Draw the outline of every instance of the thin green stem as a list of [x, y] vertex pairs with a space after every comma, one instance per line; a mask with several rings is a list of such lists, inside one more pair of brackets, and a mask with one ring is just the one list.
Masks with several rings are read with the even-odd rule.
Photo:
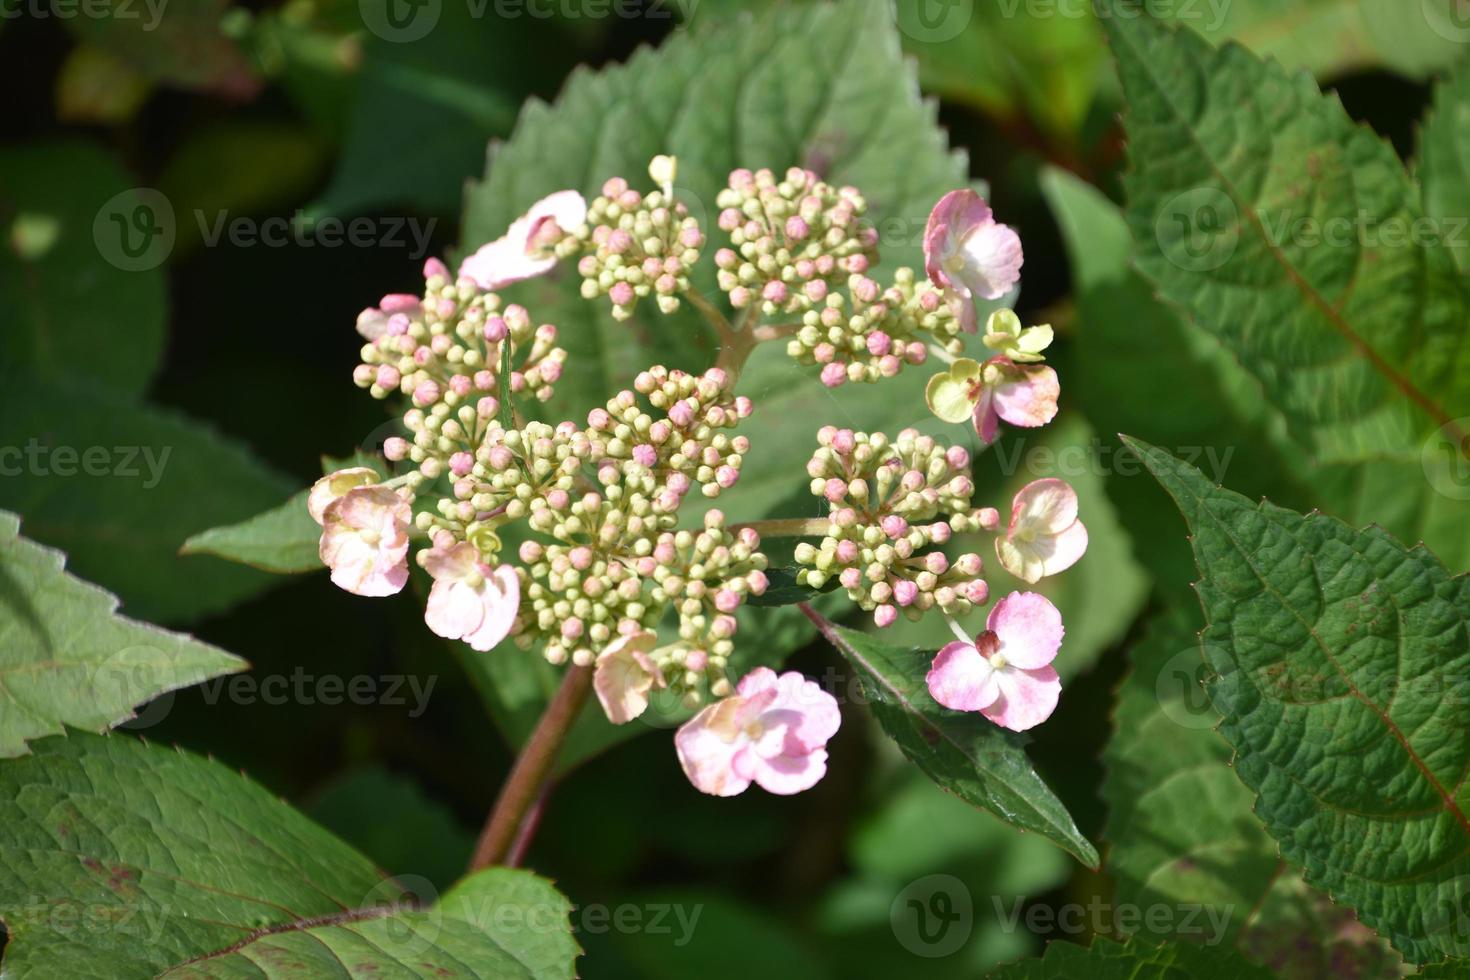
[[684, 294], [689, 301], [706, 319], [715, 329], [719, 335], [722, 345], [728, 345], [735, 342], [737, 338], [737, 333], [723, 313], [696, 288], [691, 285]]
[[732, 525], [733, 530], [749, 528], [754, 530], [763, 537], [801, 537], [826, 536], [830, 527], [830, 521], [827, 517], [813, 519], [782, 519], [760, 520]]

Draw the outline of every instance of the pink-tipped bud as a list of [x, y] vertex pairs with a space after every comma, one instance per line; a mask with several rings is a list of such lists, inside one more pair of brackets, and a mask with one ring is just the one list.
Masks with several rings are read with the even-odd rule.
[[489, 453], [490, 466], [497, 471], [504, 471], [514, 464], [514, 457], [510, 449], [504, 446], [494, 446]]
[[802, 241], [809, 235], [810, 230], [806, 221], [797, 214], [787, 219], [785, 226], [785, 232], [787, 237], [795, 241]]
[[824, 366], [820, 374], [820, 381], [829, 388], [839, 387], [847, 381], [847, 375], [845, 367], [839, 363], [831, 363]]
[[905, 607], [911, 605], [915, 600], [918, 594], [918, 586], [912, 581], [901, 579], [893, 585], [893, 597], [898, 604]]
[[824, 497], [831, 503], [839, 503], [846, 497], [848, 490], [847, 484], [844, 480], [837, 478], [829, 478], [824, 487]]
[[519, 550], [519, 556], [522, 562], [528, 564], [533, 564], [540, 561], [544, 554], [544, 549], [542, 545], [533, 541], [526, 541], [521, 543]]
[[508, 328], [505, 319], [498, 315], [487, 320], [483, 329], [483, 334], [486, 340], [497, 342], [504, 339], [508, 334]]
[[865, 303], [871, 303], [878, 297], [880, 290], [878, 283], [866, 277], [858, 277], [852, 286], [852, 292], [855, 297]]
[[988, 601], [990, 589], [988, 583], [982, 579], [975, 579], [964, 585], [962, 591], [966, 598], [976, 605], [981, 605]]
[[687, 248], [699, 248], [704, 244], [705, 236], [699, 228], [690, 226], [681, 230], [679, 240], [682, 245]]
[[936, 575], [941, 575], [948, 570], [949, 564], [947, 557], [941, 552], [933, 552], [925, 556], [924, 563], [926, 570]]
[[633, 287], [626, 282], [620, 280], [612, 286], [608, 294], [612, 303], [618, 306], [629, 306], [635, 298]]
[[632, 247], [633, 241], [631, 234], [624, 229], [618, 228], [611, 231], [606, 240], [605, 247], [613, 254], [622, 254]]
[[[764, 572], [757, 570], [752, 570], [746, 577], [746, 581], [750, 594], [759, 596], [763, 594], [768, 587], [769, 583], [768, 579]], [[759, 544], [757, 535], [756, 545]], [[742, 529], [742, 532], [746, 530], [751, 529]]]
[[937, 544], [943, 544], [948, 542], [952, 536], [952, 529], [948, 522], [941, 521], [929, 526], [929, 532], [931, 540]]
[[402, 437], [394, 436], [384, 440], [383, 451], [386, 458], [391, 461], [399, 461], [407, 457], [409, 450], [409, 443]]
[[552, 490], [547, 493], [546, 498], [548, 504], [553, 510], [560, 511], [566, 510], [570, 502], [569, 494], [565, 490], [557, 488]]
[[651, 467], [655, 465], [657, 461], [657, 452], [653, 445], [645, 444], [641, 444], [634, 447], [632, 451], [632, 459], [641, 466], [647, 467]]
[[734, 486], [739, 478], [739, 471], [730, 466], [720, 466], [716, 472], [716, 481], [721, 488], [728, 489]]
[[739, 228], [743, 221], [743, 216], [741, 212], [734, 208], [727, 208], [720, 213], [717, 220], [719, 228], [726, 232], [731, 232]]
[[391, 365], [382, 365], [377, 369], [375, 381], [382, 388], [391, 390], [397, 388], [401, 380], [401, 374], [397, 368]]
[[977, 516], [978, 523], [985, 530], [992, 531], [998, 529], [1000, 522], [1000, 517], [998, 509], [988, 507], [979, 509]]
[[963, 446], [952, 446], [946, 451], [945, 458], [950, 467], [956, 469], [964, 469], [969, 466], [970, 459], [968, 451]]
[[767, 282], [762, 291], [762, 297], [766, 300], [778, 304], [784, 304], [789, 297], [789, 290], [786, 284], [778, 279]]
[[476, 412], [478, 417], [482, 419], [490, 419], [495, 417], [499, 410], [499, 400], [492, 396], [483, 396], [476, 401]]
[[437, 276], [447, 280], [451, 277], [445, 264], [439, 258], [431, 257], [425, 261], [422, 271], [424, 279], [427, 280]]
[[843, 455], [851, 454], [856, 446], [855, 434], [853, 430], [844, 428], [836, 430], [831, 436], [831, 448], [836, 452]]
[[705, 650], [689, 650], [685, 656], [684, 664], [687, 669], [695, 671], [701, 671], [705, 669], [708, 663], [708, 656]]
[[714, 602], [717, 609], [725, 613], [734, 612], [741, 605], [741, 595], [729, 589], [721, 589], [715, 595]]
[[451, 455], [449, 463], [451, 473], [458, 478], [470, 474], [474, 464], [474, 457], [469, 452], [461, 451]]
[[881, 527], [884, 533], [891, 539], [897, 539], [905, 535], [908, 529], [908, 522], [899, 515], [891, 514], [882, 519]]
[[687, 400], [680, 400], [669, 408], [669, 418], [672, 423], [680, 428], [687, 428], [694, 420], [694, 410]]
[[892, 605], [884, 604], [877, 607], [874, 611], [874, 622], [880, 628], [885, 628], [892, 625], [898, 617], [898, 610]]
[[472, 382], [470, 376], [459, 374], [451, 377], [449, 381], [449, 389], [457, 395], [463, 397], [469, 394], [472, 389]]
[[875, 356], [887, 355], [891, 347], [891, 339], [886, 333], [880, 330], [875, 330], [866, 337], [866, 346], [869, 353]]
[[592, 550], [585, 546], [579, 546], [572, 549], [569, 555], [570, 560], [573, 567], [578, 570], [585, 570], [592, 564], [593, 556]]
[[825, 280], [816, 279], [807, 282], [804, 288], [804, 291], [808, 299], [814, 303], [822, 301], [826, 296], [828, 292], [828, 285]]
[[860, 570], [854, 567], [850, 567], [844, 569], [839, 575], [839, 582], [844, 588], [854, 589], [860, 586], [862, 579], [862, 574]]
[[414, 404], [420, 407], [427, 407], [438, 401], [442, 393], [439, 384], [432, 380], [426, 380], [419, 383], [415, 388], [412, 396]]
[[845, 564], [849, 564], [857, 560], [859, 553], [859, 548], [855, 541], [845, 539], [838, 542], [835, 549], [835, 553], [838, 560]]

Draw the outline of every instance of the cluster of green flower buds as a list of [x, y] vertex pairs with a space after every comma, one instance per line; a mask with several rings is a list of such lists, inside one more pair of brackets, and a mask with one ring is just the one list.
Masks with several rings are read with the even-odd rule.
[[768, 168], [753, 172], [740, 168], [731, 173], [728, 187], [717, 195], [718, 226], [729, 235], [733, 247], [717, 251], [718, 282], [736, 309], [754, 306], [767, 315], [799, 312], [821, 303], [830, 291], [854, 275], [866, 272], [876, 255], [877, 230], [861, 220], [867, 205], [855, 187], [833, 188], [811, 171], [791, 167], [780, 181]]
[[658, 157], [650, 167], [650, 174], [661, 187], [645, 195], [630, 186], [622, 177], [611, 178], [604, 183], [601, 195], [590, 202], [586, 223], [572, 240], [584, 251], [577, 268], [583, 278], [581, 295], [588, 300], [605, 295], [611, 300], [613, 317], [622, 321], [631, 317], [639, 299], [653, 296], [661, 312], [670, 314], [680, 308], [679, 296], [690, 288], [688, 273], [698, 261], [706, 238], [697, 221], [671, 191], [676, 168], [672, 158]]
[[981, 576], [983, 564], [979, 554], [965, 552], [952, 561], [940, 550], [954, 534], [997, 527], [999, 515], [992, 509], [972, 509], [969, 453], [962, 447], [945, 447], [909, 428], [891, 442], [883, 433], [870, 434], [826, 426], [818, 432], [819, 447], [807, 465], [813, 494], [829, 502], [828, 532], [819, 545], [804, 543], [797, 547], [798, 582], [819, 589], [835, 577], [857, 606], [872, 613], [878, 626], [890, 626], [901, 612], [911, 620], [936, 607], [948, 615], [961, 616], [988, 599], [988, 585]]
[[928, 343], [935, 342], [952, 354], [963, 352], [959, 320], [950, 305], [927, 281], [918, 282], [913, 271], [906, 267], [896, 270], [894, 285], [883, 291], [877, 282], [863, 275], [853, 275], [848, 282], [850, 298], [842, 293], [829, 293], [823, 303], [803, 314], [801, 327], [787, 345], [787, 352], [800, 363], [822, 365], [821, 380], [831, 388], [847, 382], [873, 382], [897, 375], [906, 364], [923, 364], [928, 358]]

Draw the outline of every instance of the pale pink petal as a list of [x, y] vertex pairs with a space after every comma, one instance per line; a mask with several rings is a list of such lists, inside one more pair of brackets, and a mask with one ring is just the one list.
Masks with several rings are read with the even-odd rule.
[[758, 667], [746, 674], [737, 685], [737, 693], [746, 698], [770, 690], [779, 690], [780, 686], [778, 675], [768, 667]]
[[389, 315], [379, 308], [375, 307], [369, 307], [360, 312], [357, 318], [356, 325], [357, 332], [368, 341], [376, 341], [386, 333]]
[[987, 386], [983, 390], [981, 395], [975, 406], [973, 417], [973, 423], [982, 446], [988, 446], [997, 439], [1000, 416], [996, 413], [994, 394], [993, 390]]
[[1055, 417], [1060, 390], [1056, 372], [1047, 365], [1018, 366], [1021, 376], [997, 385], [995, 391], [995, 411], [1008, 423], [1021, 427], [1037, 427], [1047, 424]]
[[425, 621], [432, 632], [447, 639], [458, 640], [479, 629], [485, 617], [485, 608], [475, 590], [466, 583], [445, 578], [437, 580], [431, 589], [425, 612]]
[[809, 789], [825, 776], [828, 753], [823, 747], [804, 754], [783, 755], [770, 759], [764, 759], [755, 772], [754, 779], [766, 791], [779, 795], [792, 795]]
[[[481, 604], [483, 617], [478, 628], [466, 632], [462, 639], [474, 649], [483, 652], [494, 648], [508, 635], [514, 624], [518, 611], [520, 599], [520, 585], [513, 566], [504, 563], [488, 573], [478, 591], [478, 600]], [[481, 569], [483, 575], [485, 568], [482, 564]]]
[[[994, 221], [992, 212], [985, 200], [972, 190], [963, 189], [946, 193], [936, 204], [927, 220], [924, 241], [926, 271], [933, 283], [941, 288], [960, 284], [953, 282], [945, 267], [957, 254], [964, 239], [975, 228]], [[970, 299], [967, 289], [963, 298]]]
[[367, 467], [351, 467], [325, 475], [314, 483], [308, 495], [308, 511], [318, 524], [323, 524], [326, 507], [352, 490], [373, 484], [379, 479], [378, 473]]
[[504, 236], [480, 248], [463, 262], [458, 273], [459, 277], [472, 279], [482, 289], [491, 290], [544, 274], [555, 267], [556, 256], [541, 245], [550, 224], [552, 231], [571, 232], [585, 222], [587, 209], [585, 200], [574, 190], [556, 192], [537, 202], [523, 215], [514, 221]]
[[739, 723], [741, 711], [740, 698], [734, 697], [709, 705], [678, 729], [674, 740], [681, 767], [693, 786], [702, 792], [717, 796], [735, 796], [747, 789], [751, 781], [734, 773], [735, 757], [748, 743], [740, 737]]
[[993, 668], [972, 644], [956, 641], [945, 646], [938, 652], [926, 677], [927, 687], [932, 697], [942, 706], [961, 711], [974, 711], [989, 705], [995, 700], [999, 693]]
[[788, 727], [784, 751], [789, 752], [798, 748], [803, 751], [812, 751], [825, 745], [838, 731], [841, 721], [840, 709], [835, 698], [818, 684], [795, 670], [781, 674], [778, 680], [779, 694], [772, 706], [773, 709], [791, 711], [796, 715], [795, 722]]
[[[1088, 546], [1088, 534], [1083, 523], [1079, 520], [1060, 534], [1055, 535], [1045, 541], [1050, 548], [1041, 552], [1042, 571], [1044, 576], [1054, 575], [1069, 568], [1081, 558]], [[1042, 545], [1043, 541], [1038, 540], [1037, 545]]]
[[998, 652], [1008, 664], [1021, 669], [1034, 669], [1044, 667], [1053, 661], [1062, 642], [1064, 630], [1060, 613], [1050, 601], [1040, 594], [1028, 592], [1013, 592], [995, 604], [987, 619], [987, 628], [996, 634], [1000, 642]]
[[986, 717], [997, 724], [1014, 731], [1025, 731], [1043, 722], [1052, 714], [1059, 700], [1061, 685], [1056, 671], [1050, 665], [1033, 670], [1009, 669], [998, 671], [997, 678], [1001, 693], [992, 704], [981, 710]]
[[972, 227], [961, 246], [964, 260], [959, 276], [973, 296], [986, 300], [997, 300], [1007, 294], [1019, 280], [1023, 257], [1021, 242], [1014, 230], [988, 218]]
[[447, 548], [437, 546], [418, 552], [417, 562], [437, 581], [464, 581], [476, 573], [478, 564], [478, 553], [474, 546], [467, 542], [459, 542]]
[[1063, 480], [1055, 478], [1044, 478], [1028, 483], [1017, 492], [1012, 501], [1008, 534], [1015, 534], [1023, 528], [1031, 528], [1038, 532], [1055, 533], [1070, 528], [1078, 519], [1078, 499], [1075, 490]]
[[527, 213], [533, 221], [548, 218], [553, 219], [563, 232], [573, 232], [586, 222], [588, 208], [587, 203], [581, 194], [574, 190], [563, 190], [551, 194], [534, 204]]
[[593, 680], [594, 690], [609, 720], [614, 724], [623, 724], [641, 715], [649, 704], [648, 692], [656, 685], [663, 686], [662, 674], [648, 655], [656, 643], [656, 636], [647, 630], [620, 636], [599, 654]]

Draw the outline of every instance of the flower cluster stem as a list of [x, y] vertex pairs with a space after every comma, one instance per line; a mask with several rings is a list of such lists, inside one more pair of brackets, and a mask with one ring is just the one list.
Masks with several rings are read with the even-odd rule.
[[831, 524], [830, 518], [797, 519], [782, 519], [760, 520], [733, 525], [732, 530], [747, 528], [755, 530], [762, 538], [771, 537], [800, 537], [825, 536]]
[[506, 863], [514, 849], [523, 853], [530, 840], [521, 832], [532, 811], [543, 797], [558, 755], [569, 731], [587, 700], [591, 687], [593, 667], [572, 665], [567, 670], [561, 684], [539, 720], [516, 761], [482, 830], [470, 867], [471, 872]]

